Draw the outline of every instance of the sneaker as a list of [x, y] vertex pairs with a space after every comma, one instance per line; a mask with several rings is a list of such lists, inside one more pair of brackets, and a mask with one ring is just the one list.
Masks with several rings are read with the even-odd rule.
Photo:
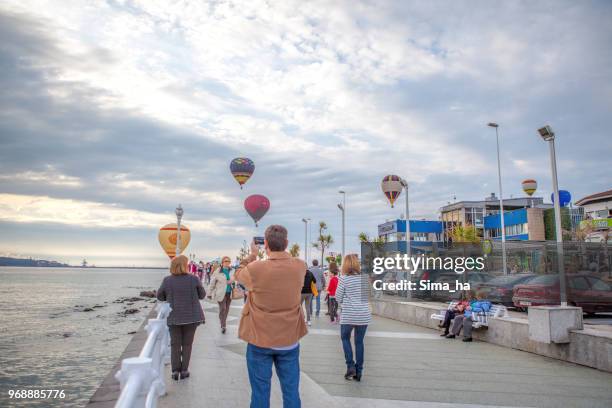
[[441, 337], [445, 337], [450, 334], [447, 332], [440, 334]]
[[356, 375], [356, 371], [353, 367], [352, 369], [347, 369], [347, 371], [344, 377], [347, 380], [352, 380]]
[[226, 329], [224, 326], [221, 330], [222, 334], [225, 334], [226, 333]]
[[180, 378], [183, 379], [188, 378], [190, 375], [189, 371], [181, 371], [180, 374]]
[[180, 380], [179, 379], [179, 373], [178, 371], [174, 371], [172, 374], [172, 379], [176, 381]]
[[357, 374], [356, 373], [353, 377], [354, 380], [358, 382], [362, 381], [361, 380], [361, 373]]
[[466, 342], [472, 342], [473, 340], [470, 336], [469, 338], [465, 338], [461, 341]]
[[456, 336], [453, 334], [449, 334], [445, 336], [446, 338], [450, 339], [454, 339]]

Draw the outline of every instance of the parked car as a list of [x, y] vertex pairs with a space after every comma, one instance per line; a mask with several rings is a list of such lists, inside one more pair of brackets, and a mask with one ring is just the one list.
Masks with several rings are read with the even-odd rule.
[[478, 283], [472, 288], [484, 297], [492, 302], [512, 307], [514, 306], [513, 299], [513, 290], [516, 285], [527, 283], [538, 275], [531, 273], [524, 273], [520, 274], [498, 276], [486, 282]]
[[473, 290], [473, 288], [490, 280], [494, 277], [484, 272], [470, 272], [465, 274], [447, 273], [438, 276], [434, 283], [448, 284], [450, 290], [440, 289], [442, 290], [431, 290], [430, 299], [440, 301], [459, 300], [461, 297], [461, 290], [454, 290], [456, 285], [456, 281], [465, 283], [466, 282], [470, 284], [470, 290]]
[[[597, 276], [588, 274], [571, 274], [566, 276], [567, 282], [566, 287], [568, 304], [580, 307], [582, 307], [584, 312], [590, 314], [598, 312], [612, 312], [612, 286]], [[530, 280], [525, 284], [516, 285], [514, 289], [513, 300], [514, 305], [519, 308], [523, 308], [531, 306], [550, 305], [558, 305], [560, 301], [560, 288], [559, 275], [540, 275]]]

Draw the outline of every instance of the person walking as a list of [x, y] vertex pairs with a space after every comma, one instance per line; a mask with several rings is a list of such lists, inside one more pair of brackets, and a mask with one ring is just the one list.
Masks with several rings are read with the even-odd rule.
[[212, 273], [208, 290], [209, 298], [218, 302], [219, 310], [219, 316], [221, 331], [224, 335], [226, 332], [226, 324], [232, 299], [232, 287], [231, 285], [234, 281], [233, 277], [230, 277], [231, 267], [230, 269], [231, 261], [230, 257], [224, 256], [221, 261], [221, 265]]
[[312, 301], [316, 302], [315, 316], [319, 317], [320, 313], [321, 303], [321, 295], [326, 286], [323, 266], [319, 266], [318, 260], [314, 259], [312, 262], [312, 266], [308, 269], [313, 275], [315, 279], [317, 289], [317, 293], [315, 296], [313, 293], [313, 298], [310, 304], [310, 315], [314, 314], [313, 313], [313, 303]]
[[336, 294], [338, 283], [338, 268], [336, 262], [331, 262], [329, 265], [329, 272], [331, 276], [327, 290], [328, 294], [328, 303], [329, 315], [332, 323], [337, 323], [337, 317], [338, 303], [336, 299]]
[[[360, 262], [357, 254], [350, 254], [345, 256], [342, 265], [342, 275], [339, 280], [335, 295], [336, 299], [341, 307], [341, 314], [340, 319], [342, 344], [347, 368], [345, 379], [352, 380], [361, 381], [364, 364], [364, 339], [367, 327], [372, 320], [370, 306], [368, 301], [369, 285], [367, 276], [361, 274]], [[354, 330], [355, 356], [351, 343], [351, 334]]]
[[157, 292], [157, 299], [161, 301], [167, 301], [171, 307], [171, 311], [167, 319], [171, 342], [171, 357], [172, 379], [177, 380], [190, 377], [188, 370], [194, 338], [197, 326], [205, 322], [205, 317], [199, 300], [205, 298], [205, 291], [199, 279], [188, 272], [188, 257], [180, 255], [172, 260], [170, 268], [171, 275], [164, 278], [160, 287]]
[[300, 348], [299, 341], [307, 332], [301, 305], [301, 291], [306, 273], [307, 266], [302, 260], [292, 257], [286, 250], [288, 244], [286, 228], [280, 225], [271, 225], [265, 230], [264, 245], [268, 260], [256, 260], [259, 247], [252, 241], [249, 257], [245, 259], [235, 274], [235, 279], [246, 287], [248, 291], [247, 300], [242, 312], [239, 328], [239, 338], [248, 343], [246, 355], [247, 366], [251, 390], [251, 408], [270, 408], [270, 401], [272, 369], [273, 364], [281, 386], [284, 408], [301, 408], [299, 389], [300, 372], [299, 359]]
[[316, 279], [313, 274], [310, 270], [306, 270], [304, 278], [303, 286], [301, 292], [301, 302], [305, 303], [306, 315], [306, 321], [308, 326], [312, 325], [311, 324], [312, 306], [313, 295], [313, 286], [317, 287], [316, 286]]

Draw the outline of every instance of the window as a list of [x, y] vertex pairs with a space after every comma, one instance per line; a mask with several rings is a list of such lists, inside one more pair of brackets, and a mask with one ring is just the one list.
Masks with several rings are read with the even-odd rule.
[[592, 277], [587, 277], [588, 280], [593, 290], [602, 291], [612, 291], [612, 287], [601, 279]]
[[584, 277], [575, 277], [577, 278], [572, 278], [569, 283], [570, 288], [578, 290], [589, 290], [589, 286], [588, 283]]

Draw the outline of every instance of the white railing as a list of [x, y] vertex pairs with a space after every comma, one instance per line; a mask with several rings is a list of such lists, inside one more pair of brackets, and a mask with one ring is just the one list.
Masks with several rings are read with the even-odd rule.
[[122, 361], [121, 368], [114, 377], [120, 382], [120, 395], [114, 408], [155, 408], [159, 397], [166, 394], [164, 365], [170, 360], [170, 342], [167, 318], [171, 310], [170, 305], [166, 302], [159, 302], [156, 307], [158, 313], [157, 318], [148, 320], [146, 327], [148, 337], [138, 357], [127, 358]]

